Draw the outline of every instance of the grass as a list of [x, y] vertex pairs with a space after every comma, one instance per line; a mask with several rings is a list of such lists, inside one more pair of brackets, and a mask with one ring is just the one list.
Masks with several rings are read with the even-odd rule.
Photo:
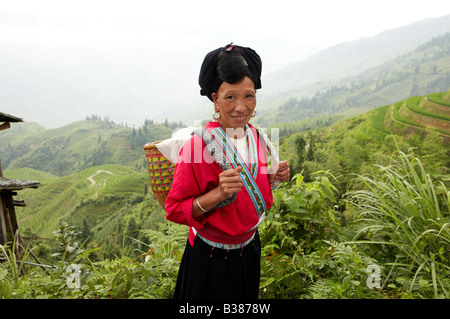
[[444, 184], [440, 182], [433, 182], [425, 170], [420, 160], [399, 152], [398, 156], [392, 157], [391, 165], [386, 166], [374, 165], [367, 165], [368, 173], [357, 177], [354, 181], [357, 186], [348, 194], [351, 203], [356, 206], [359, 213], [358, 223], [360, 227], [354, 238], [355, 242], [366, 245], [373, 244], [380, 249], [389, 249], [395, 258], [385, 264], [391, 267], [385, 282], [392, 277], [398, 277], [405, 276], [412, 279], [408, 280], [409, 291], [428, 285], [433, 288], [434, 298], [443, 297], [448, 298], [450, 293], [448, 275], [450, 268], [447, 255], [450, 248], [450, 194]]

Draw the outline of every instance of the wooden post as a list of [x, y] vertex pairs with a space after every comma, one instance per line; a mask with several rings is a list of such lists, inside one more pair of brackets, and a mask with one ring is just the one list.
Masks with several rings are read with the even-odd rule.
[[[25, 252], [21, 243], [21, 239], [19, 235], [17, 220], [15, 214], [13, 195], [16, 195], [17, 193], [4, 189], [0, 191], [0, 199], [1, 205], [0, 209], [1, 229], [2, 227], [1, 234], [2, 236], [0, 244], [8, 244], [13, 250], [15, 254], [17, 260], [21, 260]], [[25, 275], [25, 268], [22, 268], [22, 274]], [[9, 238], [7, 237], [9, 232]]]
[[[0, 244], [5, 244], [7, 241], [7, 237], [6, 222], [4, 217], [3, 200], [3, 192], [4, 191], [0, 190]], [[1, 158], [0, 160], [0, 177], [3, 177], [3, 175], [1, 163]]]
[[17, 225], [14, 225], [14, 217], [13, 219], [14, 211], [14, 207], [12, 211], [11, 210], [11, 199], [13, 198], [8, 198], [12, 195], [7, 190], [3, 190], [3, 213], [5, 221], [7, 232], [9, 232], [10, 236], [10, 241], [13, 242], [17, 229]]
[[6, 244], [8, 240], [7, 235], [8, 232], [6, 226], [5, 214], [4, 209], [3, 192], [4, 191], [0, 190], [0, 243], [1, 245]]
[[18, 225], [15, 210], [14, 201], [13, 196], [17, 196], [17, 192], [9, 191], [11, 190], [6, 190], [6, 198], [7, 212], [9, 216], [9, 221], [11, 224], [12, 236], [14, 237], [18, 229]]
[[[17, 219], [16, 218], [14, 205], [23, 206], [26, 204], [22, 201], [12, 199], [17, 193], [13, 192], [14, 188], [10, 188], [7, 184], [4, 188], [0, 188], [0, 245], [9, 244], [8, 232], [10, 235], [10, 241], [11, 245], [15, 245], [14, 250], [17, 260], [21, 260], [24, 251], [21, 240], [19, 236]], [[0, 131], [10, 128], [10, 122], [22, 122], [22, 119], [0, 112], [0, 121], [5, 123], [0, 124]], [[3, 182], [4, 178], [0, 159], [0, 180]], [[24, 268], [22, 268], [22, 273], [25, 274]], [[16, 189], [24, 189], [20, 187]]]

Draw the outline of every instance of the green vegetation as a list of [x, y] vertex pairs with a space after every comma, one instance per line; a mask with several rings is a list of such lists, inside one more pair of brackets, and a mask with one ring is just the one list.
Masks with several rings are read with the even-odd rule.
[[348, 194], [349, 201], [358, 213], [358, 230], [354, 237], [360, 245], [373, 246], [373, 254], [384, 261], [388, 272], [383, 286], [393, 277], [410, 293], [418, 289], [418, 294], [433, 294], [434, 298], [443, 297], [448, 298], [450, 291], [448, 272], [450, 268], [447, 256], [450, 246], [450, 231], [449, 224], [450, 200], [447, 187], [441, 181], [433, 181], [427, 173], [419, 159], [401, 153], [390, 159], [391, 163], [387, 166], [371, 165], [367, 168], [368, 172], [357, 177], [354, 181], [357, 185]]
[[[437, 118], [429, 114], [438, 114], [450, 99], [450, 91], [409, 98], [338, 122], [330, 117], [318, 118], [308, 126], [306, 122], [288, 123], [278, 126], [286, 130], [280, 140], [280, 157], [289, 161], [293, 180], [274, 191], [274, 204], [260, 228], [262, 247], [260, 298], [448, 298], [450, 293], [450, 267], [448, 255], [450, 251], [450, 154], [448, 134], [443, 126], [433, 126], [435, 119], [448, 124], [446, 117]], [[0, 248], [0, 298], [170, 298], [173, 293], [177, 273], [187, 236], [187, 227], [166, 221], [164, 212], [148, 189], [148, 178], [144, 168], [136, 164], [144, 155], [141, 144], [129, 149], [139, 155], [126, 165], [108, 162], [83, 168], [80, 164], [71, 173], [62, 175], [32, 168], [14, 168], [26, 155], [15, 157], [4, 173], [8, 177], [42, 181], [42, 188], [20, 191], [19, 196], [27, 202], [27, 207], [17, 209], [22, 238], [32, 242], [23, 259], [16, 260], [14, 249], [6, 246]], [[88, 119], [76, 125], [91, 127], [92, 133], [84, 135], [87, 141], [99, 140], [97, 131], [108, 122]], [[128, 143], [143, 138], [145, 131], [113, 126], [127, 133]], [[75, 141], [80, 132], [74, 126], [58, 130], [65, 139]], [[45, 264], [56, 268], [42, 268], [28, 265], [30, 250]], [[47, 145], [55, 137], [45, 132], [34, 133], [42, 140], [37, 145]], [[10, 149], [18, 150], [31, 135], [25, 135], [24, 140], [15, 136]], [[101, 141], [115, 141], [104, 132]], [[61, 159], [63, 154], [55, 149], [53, 154]], [[163, 135], [168, 127], [166, 123], [158, 134]], [[80, 138], [76, 144], [89, 145]], [[121, 140], [115, 135], [118, 149]], [[42, 163], [40, 156], [34, 162]]]
[[[138, 258], [131, 258], [124, 254], [112, 259], [105, 259], [94, 263], [89, 257], [95, 250], [86, 250], [75, 240], [79, 234], [72, 225], [62, 224], [55, 232], [55, 238], [58, 242], [57, 252], [53, 254], [56, 264], [53, 269], [43, 270], [39, 268], [29, 270], [25, 276], [20, 276], [14, 262], [14, 253], [0, 246], [0, 250], [7, 259], [7, 263], [2, 264], [0, 268], [0, 298], [17, 299], [46, 299], [79, 298], [87, 299], [110, 298], [122, 299], [127, 298], [170, 298], [174, 288], [174, 279], [178, 270], [179, 251], [178, 246], [179, 235], [175, 232], [176, 226], [172, 225], [168, 232], [161, 230], [150, 234], [152, 243], [147, 246], [148, 251]], [[23, 261], [19, 267], [25, 267]]]
[[32, 123], [26, 123], [15, 125], [10, 129], [0, 134], [0, 153], [2, 157], [2, 166], [4, 170], [21, 168], [25, 167], [32, 168], [59, 176], [63, 176], [78, 172], [89, 167], [106, 164], [120, 164], [139, 170], [145, 171], [146, 166], [145, 161], [142, 157], [142, 146], [149, 141], [155, 141], [170, 137], [172, 130], [182, 124], [167, 122], [163, 124], [159, 124], [146, 120], [143, 126], [138, 128], [130, 128], [110, 122], [107, 117], [103, 120], [94, 115], [84, 120], [57, 129], [43, 130]]
[[393, 118], [398, 122], [403, 123], [409, 126], [423, 128], [423, 126], [405, 117], [400, 113], [400, 109], [405, 106], [406, 106], [406, 102], [405, 101], [401, 101], [401, 102], [396, 103], [393, 105], [392, 112]]
[[[92, 248], [100, 245], [106, 249], [95, 252], [95, 259], [112, 258], [118, 255], [124, 244], [128, 244], [130, 240], [127, 236], [147, 242], [148, 238], [138, 235], [139, 229], [151, 229], [156, 227], [157, 222], [164, 219], [162, 209], [154, 198], [152, 193], [147, 191], [148, 177], [127, 167], [119, 165], [104, 165], [89, 168], [78, 173], [58, 178], [47, 179], [40, 188], [21, 191], [21, 196], [27, 203], [27, 208], [16, 208], [20, 221], [22, 235], [29, 237], [49, 238], [57, 226], [63, 223], [67, 223], [83, 230], [83, 240]], [[20, 169], [6, 172], [8, 177], [20, 179], [28, 175], [29, 170]], [[49, 248], [44, 241], [37, 241], [37, 255], [45, 259]], [[35, 177], [39, 176], [38, 171], [33, 171]]]
[[[399, 152], [388, 158], [388, 165], [366, 165], [362, 174], [355, 175], [352, 181], [353, 189], [341, 195], [333, 185], [334, 177], [326, 175], [307, 183], [301, 173], [294, 176], [293, 180], [276, 191], [274, 205], [260, 229], [262, 244], [262, 278], [260, 288], [260, 298], [447, 298], [450, 287], [448, 257], [450, 249], [450, 200], [446, 186], [431, 179], [418, 158]], [[99, 248], [86, 250], [75, 241], [77, 231], [64, 223], [55, 231], [56, 253], [53, 257], [58, 268], [44, 271], [39, 268], [30, 269], [25, 276], [18, 276], [12, 252], [2, 248], [8, 261], [0, 269], [0, 293], [3, 298], [170, 298], [174, 290], [176, 275], [186, 239], [186, 227], [162, 221], [155, 230], [140, 230], [150, 238], [148, 245], [132, 238], [133, 243], [142, 244], [134, 258], [126, 248], [115, 258], [92, 262], [91, 257]], [[81, 271], [74, 275], [73, 269]]]
[[[278, 191], [276, 205], [261, 231], [264, 235], [264, 278], [262, 295], [271, 298], [449, 298], [450, 288], [448, 254], [450, 246], [449, 214], [450, 204], [447, 194], [448, 190], [442, 183], [436, 185], [425, 171], [419, 159], [399, 152], [388, 158], [388, 165], [367, 165], [362, 169], [366, 172], [353, 177], [351, 190], [344, 194], [341, 201], [336, 200], [338, 194], [326, 176], [306, 184], [301, 174], [294, 177], [295, 183]], [[373, 268], [379, 271], [379, 281], [374, 288], [371, 276]], [[338, 209], [338, 205], [345, 205], [345, 210]]]

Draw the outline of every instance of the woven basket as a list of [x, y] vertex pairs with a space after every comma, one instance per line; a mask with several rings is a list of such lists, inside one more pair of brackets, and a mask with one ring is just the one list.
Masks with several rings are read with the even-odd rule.
[[168, 160], [164, 156], [158, 149], [156, 145], [162, 141], [157, 141], [155, 142], [149, 143], [143, 146], [146, 155], [148, 172], [151, 186], [153, 193], [160, 204], [164, 209], [166, 199], [169, 192], [173, 180], [174, 172], [175, 165]]

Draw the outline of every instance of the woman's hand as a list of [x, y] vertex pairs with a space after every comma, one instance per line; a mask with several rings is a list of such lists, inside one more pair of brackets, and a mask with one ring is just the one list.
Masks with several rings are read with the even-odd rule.
[[279, 167], [278, 170], [276, 174], [276, 179], [280, 181], [281, 182], [288, 181], [290, 177], [290, 172], [289, 165], [287, 161], [282, 161], [279, 163]]
[[[193, 202], [193, 210], [192, 215], [194, 218], [202, 216], [206, 212], [214, 208], [218, 204], [224, 200], [229, 198], [233, 196], [233, 194], [239, 192], [243, 185], [242, 180], [239, 174], [242, 170], [242, 167], [238, 166], [237, 168], [233, 169], [226, 170], [219, 174], [219, 185], [215, 188], [208, 192], [196, 198]], [[199, 207], [198, 203], [200, 202], [201, 208]]]
[[226, 170], [219, 174], [219, 185], [218, 187], [219, 193], [224, 200], [229, 198], [233, 196], [233, 194], [239, 192], [243, 185], [241, 177], [239, 175], [242, 170], [242, 166], [238, 166], [237, 168], [231, 169]]
[[290, 172], [289, 165], [287, 161], [280, 161], [278, 164], [277, 170], [276, 173], [269, 174], [269, 182], [271, 183], [276, 179], [280, 182], [288, 181], [290, 177]]

